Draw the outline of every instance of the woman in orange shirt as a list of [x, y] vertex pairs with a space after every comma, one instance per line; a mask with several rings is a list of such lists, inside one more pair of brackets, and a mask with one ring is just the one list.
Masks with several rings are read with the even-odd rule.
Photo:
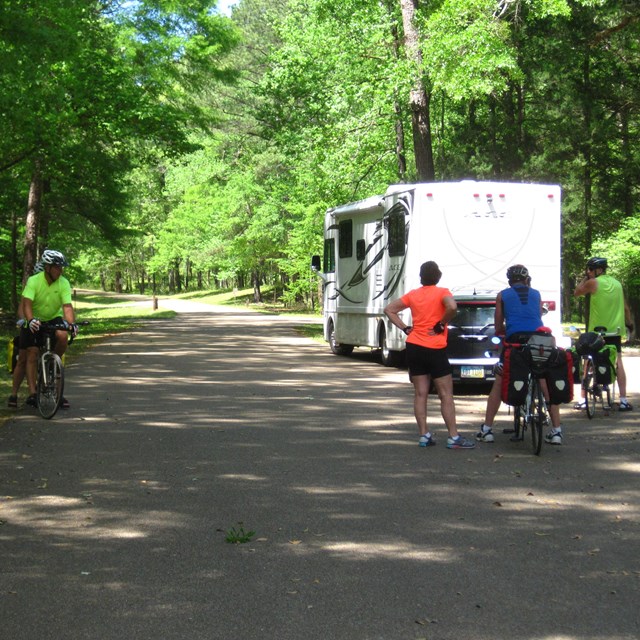
[[[435, 441], [427, 426], [427, 404], [429, 391], [432, 380], [440, 401], [441, 413], [448, 431], [447, 448], [456, 449], [472, 449], [476, 443], [459, 435], [457, 431], [453, 390], [452, 370], [446, 352], [449, 321], [454, 318], [457, 312], [457, 305], [450, 290], [437, 286], [442, 275], [437, 264], [431, 260], [421, 265], [420, 272], [421, 287], [410, 291], [387, 306], [384, 311], [390, 321], [407, 335], [406, 344], [406, 357], [411, 381], [414, 387], [414, 412], [420, 435], [419, 446], [424, 447], [435, 445]], [[408, 327], [398, 314], [408, 307], [411, 311], [413, 325]]]

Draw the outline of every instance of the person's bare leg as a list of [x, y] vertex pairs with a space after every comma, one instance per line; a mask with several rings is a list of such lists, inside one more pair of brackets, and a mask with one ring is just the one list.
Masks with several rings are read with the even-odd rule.
[[440, 400], [441, 409], [441, 413], [448, 431], [450, 437], [455, 438], [458, 434], [457, 429], [455, 409], [455, 404], [453, 396], [453, 383], [452, 374], [440, 377], [434, 379], [434, 384]]
[[618, 353], [617, 357], [616, 366], [616, 371], [617, 381], [619, 392], [620, 397], [626, 399], [627, 383], [626, 374], [621, 353]]
[[428, 432], [427, 425], [427, 406], [428, 394], [430, 383], [430, 377], [425, 375], [410, 377], [414, 387], [414, 413], [420, 436], [424, 435]]
[[26, 374], [26, 367], [27, 353], [25, 349], [21, 349], [15, 366], [12, 378], [12, 396], [17, 396], [21, 384]]
[[490, 391], [487, 401], [484, 423], [487, 427], [491, 428], [501, 404], [501, 396], [502, 376], [496, 373], [494, 382]]
[[56, 331], [56, 337], [54, 349], [55, 353], [62, 358], [66, 350], [68, 343], [68, 331]]
[[36, 394], [36, 385], [37, 365], [38, 351], [38, 347], [29, 347], [27, 350], [26, 373], [30, 396]]

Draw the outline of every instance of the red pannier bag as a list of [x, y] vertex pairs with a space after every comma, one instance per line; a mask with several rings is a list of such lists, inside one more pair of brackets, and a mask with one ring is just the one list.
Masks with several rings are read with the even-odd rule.
[[504, 350], [503, 357], [503, 368], [501, 392], [501, 398], [504, 403], [513, 406], [518, 406], [524, 404], [527, 394], [529, 367], [528, 360], [521, 348], [515, 347], [511, 347], [507, 345]]

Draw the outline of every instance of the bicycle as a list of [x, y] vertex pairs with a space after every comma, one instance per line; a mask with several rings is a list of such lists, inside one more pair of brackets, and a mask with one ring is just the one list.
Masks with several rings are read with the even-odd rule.
[[[40, 330], [43, 334], [37, 366], [36, 399], [36, 405], [41, 416], [46, 419], [50, 419], [55, 415], [62, 403], [64, 387], [64, 368], [61, 357], [53, 351], [55, 332], [59, 330], [72, 331], [72, 326], [59, 321], [41, 322]], [[88, 325], [89, 321], [83, 321], [78, 325]]]
[[615, 396], [614, 381], [610, 383], [598, 383], [597, 366], [595, 359], [596, 354], [605, 346], [605, 337], [614, 337], [620, 335], [620, 331], [608, 333], [606, 327], [594, 327], [594, 331], [582, 335], [577, 328], [572, 327], [581, 336], [585, 336], [585, 340], [580, 345], [580, 338], [576, 349], [581, 358], [582, 375], [581, 388], [583, 393], [586, 412], [589, 419], [594, 417], [597, 403], [599, 402], [605, 416], [609, 415]]
[[546, 372], [549, 363], [556, 352], [555, 345], [555, 340], [552, 335], [535, 334], [537, 343], [505, 343], [505, 347], [519, 349], [524, 353], [529, 366], [525, 383], [527, 388], [524, 404], [514, 406], [513, 435], [511, 441], [523, 441], [527, 430], [531, 433], [533, 455], [540, 455], [543, 441], [543, 431], [550, 426], [550, 418], [544, 393], [540, 380]]

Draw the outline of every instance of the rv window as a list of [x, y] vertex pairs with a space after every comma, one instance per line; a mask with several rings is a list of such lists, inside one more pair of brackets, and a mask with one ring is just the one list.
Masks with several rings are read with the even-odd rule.
[[332, 237], [328, 239], [325, 239], [324, 246], [324, 273], [331, 273], [335, 272], [335, 241]]
[[356, 241], [356, 257], [358, 261], [363, 261], [365, 256], [366, 249], [365, 240], [361, 239]]
[[404, 210], [401, 206], [391, 210], [386, 220], [389, 240], [388, 243], [389, 256], [394, 257], [405, 255], [405, 246], [406, 242], [405, 235], [405, 221]]
[[352, 221], [350, 219], [339, 222], [339, 257], [341, 258], [352, 257], [353, 253]]

